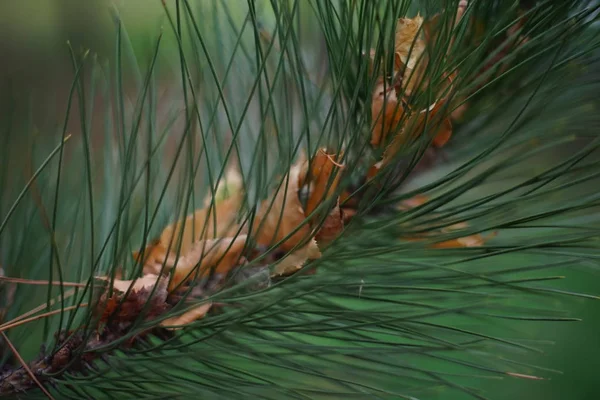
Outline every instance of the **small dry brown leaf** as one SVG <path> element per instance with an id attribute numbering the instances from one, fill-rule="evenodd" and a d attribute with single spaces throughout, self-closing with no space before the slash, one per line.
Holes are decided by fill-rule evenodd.
<path id="1" fill-rule="evenodd" d="M 398 207 L 399 210 L 405 210 L 420 206 L 426 203 L 429 199 L 427 196 L 420 194 L 403 201 L 402 201 Z"/>
<path id="2" fill-rule="evenodd" d="M 212 302 L 207 302 L 184 313 L 184 314 L 166 319 L 160 325 L 170 330 L 177 330 L 182 329 L 183 326 L 203 318 L 208 312 L 212 307 Z"/>
<path id="3" fill-rule="evenodd" d="M 159 275 L 153 274 L 147 274 L 142 277 L 135 280 L 127 280 L 115 279 L 113 282 L 113 289 L 123 293 L 127 292 L 130 288 L 132 292 L 140 291 L 144 289 L 152 289 L 159 281 Z M 111 278 L 104 276 L 95 278 L 103 281 L 110 282 Z"/>
<path id="4" fill-rule="evenodd" d="M 406 18 L 400 18 L 396 26 L 395 49 L 395 66 L 398 72 L 402 77 L 403 89 L 407 96 L 411 95 L 415 87 L 422 87 L 426 86 L 426 82 L 421 82 L 423 79 L 428 60 L 425 52 L 426 42 L 422 37 L 420 29 L 423 24 L 423 18 L 418 15 L 414 19 Z"/>
<path id="5" fill-rule="evenodd" d="M 180 254 L 186 256 L 197 243 L 206 240 L 233 236 L 239 232 L 246 232 L 235 222 L 243 199 L 243 193 L 241 189 L 241 180 L 235 171 L 229 173 L 226 183 L 219 183 L 216 191 L 217 197 L 215 203 L 211 208 L 209 199 L 207 208 L 200 209 L 188 216 L 184 220 L 171 224 L 164 229 L 159 239 L 151 243 L 144 251 L 144 273 L 160 274 L 160 266 L 164 263 L 172 266 L 175 262 L 178 246 L 178 239 L 182 229 L 183 231 L 181 242 Z M 139 252 L 133 252 L 134 259 L 141 257 Z"/>
<path id="6" fill-rule="evenodd" d="M 317 259 L 321 257 L 321 253 L 315 239 L 313 239 L 303 247 L 289 254 L 280 260 L 280 261 L 275 267 L 273 276 L 285 276 L 290 275 L 300 270 L 307 261 Z"/>
<path id="7" fill-rule="evenodd" d="M 382 81 L 374 90 L 371 107 L 372 117 L 372 127 L 371 146 L 378 147 L 384 144 L 387 136 L 390 132 L 396 132 L 399 124 L 404 114 L 404 108 L 401 101 L 398 100 L 397 94 L 393 87 L 385 86 Z"/>
<path id="8" fill-rule="evenodd" d="M 486 236 L 479 234 L 475 234 L 439 242 L 429 245 L 430 248 L 441 249 L 466 248 L 477 247 L 481 247 L 490 239 L 495 236 L 495 232 Z M 445 234 L 458 230 L 466 229 L 468 225 L 465 221 L 460 223 L 454 224 L 441 229 L 438 233 Z M 427 238 L 426 237 L 408 238 L 404 238 L 404 240 L 411 241 L 419 241 Z M 435 236 L 436 232 L 432 232 L 427 235 L 427 237 Z"/>
<path id="9" fill-rule="evenodd" d="M 235 238 L 231 237 L 220 239 L 212 239 L 196 242 L 186 255 L 179 258 L 173 276 L 170 287 L 173 288 L 185 280 L 199 278 L 205 276 L 214 269 L 214 273 L 226 274 L 235 266 L 239 264 L 247 239 L 247 235 L 240 235 Z"/>
<path id="10" fill-rule="evenodd" d="M 255 224 L 258 229 L 255 235 L 255 239 L 258 244 L 268 247 L 285 239 L 279 246 L 280 249 L 287 252 L 303 241 L 310 237 L 310 229 L 305 220 L 305 214 L 302 205 L 298 196 L 299 184 L 304 181 L 307 167 L 305 159 L 302 159 L 292 166 L 288 174 L 284 177 L 283 182 L 279 190 L 274 196 L 269 198 L 262 203 L 256 217 Z M 285 186 L 287 183 L 287 191 Z"/>
<path id="11" fill-rule="evenodd" d="M 400 18 L 397 23 L 395 37 L 395 53 L 399 55 L 400 60 L 410 69 L 414 69 L 418 61 L 425 49 L 425 44 L 424 40 L 418 37 L 419 31 L 423 22 L 423 18 L 418 15 L 414 19 L 406 18 Z"/>
<path id="12" fill-rule="evenodd" d="M 320 249 L 322 249 L 338 237 L 344 228 L 343 214 L 342 213 L 339 206 L 339 200 L 336 205 L 331 211 L 324 221 L 316 235 L 315 238 Z"/>
<path id="13" fill-rule="evenodd" d="M 307 217 L 323 202 L 332 197 L 338 186 L 343 166 L 336 161 L 341 158 L 327 153 L 324 149 L 320 149 L 313 158 L 311 164 L 310 182 L 309 184 L 311 189 L 304 213 Z M 300 184 L 304 183 L 307 174 L 304 174 L 305 179 L 300 175 Z"/>
<path id="14" fill-rule="evenodd" d="M 450 118 L 446 118 L 442 123 L 437 132 L 431 144 L 435 147 L 443 147 L 449 140 L 452 134 L 452 123 Z"/>
<path id="15" fill-rule="evenodd" d="M 451 126 L 447 125 L 448 118 L 438 122 L 439 125 L 433 127 L 430 125 L 436 123 L 436 116 L 446 101 L 446 99 L 441 99 L 429 107 L 429 109 L 416 113 L 411 114 L 401 132 L 397 133 L 393 138 L 391 142 L 385 150 L 383 158 L 383 166 L 388 165 L 407 142 L 414 140 L 423 133 L 426 124 L 431 131 L 437 132 L 434 137 L 441 133 L 440 143 L 444 143 L 443 139 L 451 134 Z"/>

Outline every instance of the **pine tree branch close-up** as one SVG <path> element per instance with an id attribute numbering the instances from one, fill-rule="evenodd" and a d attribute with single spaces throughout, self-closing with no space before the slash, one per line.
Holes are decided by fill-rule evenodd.
<path id="1" fill-rule="evenodd" d="M 112 0 L 35 2 L 0 4 L 0 107 L 0 397 L 19 399 L 534 399 L 595 398 L 600 352 L 596 333 L 600 327 L 600 243 L 600 116 L 597 92 L 600 87 L 600 2 L 589 0 L 538 1 L 510 0 Z"/>

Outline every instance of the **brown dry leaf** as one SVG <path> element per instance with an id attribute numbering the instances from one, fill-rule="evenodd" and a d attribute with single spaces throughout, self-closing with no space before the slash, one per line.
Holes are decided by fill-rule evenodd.
<path id="1" fill-rule="evenodd" d="M 330 154 L 321 148 L 313 158 L 311 164 L 311 172 L 309 177 L 311 178 L 310 186 L 310 194 L 304 212 L 305 216 L 310 215 L 320 204 L 333 196 L 338 186 L 341 175 L 341 170 L 344 166 L 340 164 L 336 160 L 342 157 Z M 307 174 L 299 177 L 301 186 L 305 181 Z M 334 175 L 332 180 L 333 173 Z"/>
<path id="2" fill-rule="evenodd" d="M 160 241 L 163 246 L 173 240 L 172 249 L 176 249 L 178 238 L 182 229 L 184 232 L 181 241 L 181 254 L 186 254 L 194 243 L 201 240 L 212 239 L 222 237 L 232 236 L 238 231 L 239 227 L 235 222 L 238 213 L 242 203 L 243 196 L 239 193 L 215 204 L 215 206 L 198 210 L 194 213 L 186 217 L 182 224 L 180 221 L 167 227 L 161 234 Z"/>
<path id="3" fill-rule="evenodd" d="M 131 288 L 132 292 L 140 291 L 144 289 L 148 289 L 151 290 L 159 281 L 160 276 L 155 274 L 147 274 L 142 277 L 134 280 L 128 280 L 114 279 L 112 288 L 122 293 L 127 292 Z M 100 277 L 95 278 L 110 283 L 111 278 L 106 276 L 102 276 Z M 160 282 L 162 283 L 166 280 L 164 279 Z"/>
<path id="4" fill-rule="evenodd" d="M 426 196 L 421 194 L 418 194 L 406 200 L 402 201 L 398 207 L 399 210 L 405 210 L 420 206 L 426 203 L 430 199 Z"/>
<path id="5" fill-rule="evenodd" d="M 418 135 L 422 134 L 426 124 L 431 132 L 435 132 L 434 141 L 439 136 L 439 143 L 444 144 L 444 139 L 448 139 L 451 134 L 451 124 L 448 118 L 444 119 L 435 126 L 431 127 L 432 121 L 436 124 L 436 116 L 447 100 L 443 98 L 431 105 L 427 110 L 423 110 L 418 113 L 411 114 L 402 130 L 396 134 L 386 149 L 383 156 L 383 162 L 382 166 L 388 165 L 405 144 L 410 141 L 415 139 Z"/>
<path id="6" fill-rule="evenodd" d="M 406 95 L 410 95 L 416 86 L 422 86 L 421 81 L 424 76 L 424 72 L 427 65 L 427 59 L 425 51 L 426 44 L 425 40 L 421 37 L 420 30 L 423 23 L 423 18 L 418 15 L 414 18 L 400 18 L 397 23 L 396 27 L 395 46 L 395 66 L 402 77 L 403 87 Z"/>
<path id="7" fill-rule="evenodd" d="M 210 239 L 196 242 L 186 255 L 179 258 L 173 276 L 170 287 L 171 289 L 175 287 L 185 280 L 199 278 L 205 276 L 214 269 L 214 273 L 226 274 L 235 266 L 239 264 L 242 259 L 242 253 L 246 246 L 247 235 L 240 235 L 236 237 L 230 237 L 219 239 Z M 158 265 L 157 268 L 160 269 L 162 265 Z"/>
<path id="8" fill-rule="evenodd" d="M 285 176 L 279 189 L 274 196 L 269 198 L 262 203 L 256 217 L 255 224 L 258 228 L 254 238 L 258 244 L 269 247 L 285 239 L 279 246 L 280 249 L 287 252 L 303 241 L 310 237 L 310 228 L 305 220 L 305 214 L 302 205 L 298 196 L 299 186 L 305 179 L 307 167 L 306 161 L 303 156 L 302 159 L 291 167 L 289 173 Z"/>
<path id="9" fill-rule="evenodd" d="M 397 94 L 393 87 L 384 85 L 383 81 L 376 86 L 373 94 L 371 107 L 372 117 L 372 127 L 371 146 L 378 147 L 384 144 L 388 133 L 397 131 L 398 126 L 404 114 L 404 108 L 401 101 L 398 100 Z"/>
<path id="10" fill-rule="evenodd" d="M 435 243 L 428 246 L 429 248 L 442 249 L 464 248 L 479 247 L 483 246 L 487 241 L 496 235 L 496 233 L 492 233 L 486 236 L 479 234 L 475 234 Z M 438 233 L 446 234 L 458 230 L 467 228 L 468 224 L 465 222 L 461 222 L 441 229 Z M 425 237 L 418 237 L 416 238 L 404 238 L 404 240 L 411 241 L 419 241 L 425 239 Z M 436 234 L 436 232 L 431 232 L 428 236 L 432 236 Z"/>
<path id="11" fill-rule="evenodd" d="M 183 325 L 189 324 L 204 317 L 212 307 L 212 302 L 208 302 L 203 304 L 188 311 L 181 315 L 172 317 L 165 320 L 160 325 L 170 330 L 177 330 L 182 329 Z"/>
<path id="12" fill-rule="evenodd" d="M 335 207 L 331 211 L 324 221 L 316 235 L 315 238 L 319 247 L 319 248 L 323 248 L 336 239 L 343 230 L 344 226 L 343 215 L 339 205 L 339 200 Z"/>
<path id="13" fill-rule="evenodd" d="M 283 276 L 290 275 L 300 270 L 307 261 L 317 259 L 321 257 L 321 253 L 315 239 L 312 239 L 308 244 L 284 257 L 280 261 L 275 267 L 274 272 L 271 276 Z"/>
<path id="14" fill-rule="evenodd" d="M 230 170 L 225 180 L 217 185 L 215 203 L 211 208 L 211 198 L 205 199 L 206 208 L 200 209 L 183 219 L 166 227 L 161 234 L 159 239 L 153 242 L 144 251 L 144 273 L 159 273 L 161 267 L 155 268 L 165 263 L 170 266 L 174 264 L 179 242 L 178 238 L 182 231 L 180 254 L 184 256 L 190 252 L 197 242 L 223 237 L 230 237 L 239 232 L 246 232 L 235 222 L 243 200 L 242 182 L 237 170 Z M 140 256 L 140 252 L 134 252 L 133 255 L 136 260 Z"/>
<path id="15" fill-rule="evenodd" d="M 443 147 L 449 140 L 452 134 L 452 123 L 450 118 L 446 118 L 439 127 L 438 131 L 433 139 L 432 144 L 435 147 Z"/>
<path id="16" fill-rule="evenodd" d="M 434 248 L 451 248 L 474 247 L 480 247 L 484 245 L 486 241 L 492 238 L 496 234 L 493 233 L 485 237 L 481 234 L 475 234 L 433 244 L 431 247 Z M 465 229 L 469 226 L 465 221 L 460 223 L 454 224 L 444 228 L 440 231 L 443 233 L 450 233 L 457 230 Z"/>
<path id="17" fill-rule="evenodd" d="M 403 64 L 407 66 L 411 70 L 415 68 L 419 59 L 425 51 L 425 43 L 423 39 L 418 37 L 421 26 L 423 23 L 423 18 L 418 14 L 414 19 L 406 18 L 400 18 L 397 23 L 395 37 L 395 52 L 399 57 Z"/>

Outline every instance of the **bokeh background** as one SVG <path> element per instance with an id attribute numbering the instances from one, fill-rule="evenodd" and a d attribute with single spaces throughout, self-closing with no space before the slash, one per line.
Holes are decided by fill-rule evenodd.
<path id="1" fill-rule="evenodd" d="M 11 117 L 34 122 L 30 124 L 14 122 L 23 135 L 42 135 L 47 131 L 54 131 L 62 121 L 64 105 L 73 77 L 73 72 L 67 42 L 77 51 L 87 49 L 100 60 L 114 57 L 115 11 L 122 18 L 135 57 L 141 60 L 148 58 L 157 36 L 166 23 L 160 0 L 129 0 L 109 2 L 102 0 L 20 0 L 0 2 L 0 118 L 7 119 L 6 110 L 12 109 Z M 491 380 L 484 386 L 492 399 L 597 399 L 600 395 L 600 381 L 597 376 L 600 369 L 600 301 L 588 300 L 566 300 L 561 297 L 562 306 L 567 301 L 573 316 L 583 320 L 576 323 L 520 323 L 518 329 L 527 330 L 531 338 L 541 334 L 555 343 L 545 346 L 545 354 L 524 354 L 519 361 L 560 371 L 546 375 L 552 377 L 549 381 L 511 380 Z M 560 286 L 571 291 L 600 294 L 600 275 L 593 269 L 572 269 L 556 271 L 565 277 Z M 172 35 L 166 30 L 158 60 L 159 70 L 170 71 L 177 67 L 177 48 Z M 180 84 L 166 80 L 160 84 L 166 86 Z M 79 128 L 76 123 L 70 128 L 75 131 Z"/>

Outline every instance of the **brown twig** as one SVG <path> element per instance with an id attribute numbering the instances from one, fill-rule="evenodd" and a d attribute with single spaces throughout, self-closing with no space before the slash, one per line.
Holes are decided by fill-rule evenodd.
<path id="1" fill-rule="evenodd" d="M 66 307 L 62 309 L 58 310 L 51 311 L 31 317 L 19 320 L 19 321 L 7 323 L 0 325 L 0 333 L 4 332 L 4 331 L 27 323 L 54 315 L 58 314 L 65 311 L 68 311 L 82 307 L 86 307 L 90 304 L 86 303 L 81 303 L 83 304 Z"/>
<path id="2" fill-rule="evenodd" d="M 15 322 L 23 319 L 40 311 L 45 309 L 46 308 L 55 304 L 57 300 L 56 298 L 51 300 L 49 304 L 45 303 L 15 318 L 10 321 L 7 322 L 0 325 L 0 328 L 8 324 L 11 324 Z M 65 293 L 64 296 L 58 296 L 63 300 L 73 295 L 76 291 L 72 290 Z"/>
<path id="3" fill-rule="evenodd" d="M 45 280 L 33 280 L 21 278 L 15 278 L 3 276 L 0 276 L 0 281 L 4 281 L 13 283 L 17 283 L 35 285 L 60 285 L 66 287 L 78 287 L 82 288 L 88 285 L 83 283 L 67 282 L 63 282 L 55 281 L 49 282 Z"/>
<path id="4" fill-rule="evenodd" d="M 55 400 L 54 398 L 42 384 L 31 370 L 25 361 L 4 332 L 0 331 L 0 333 L 7 345 L 8 345 L 15 356 L 19 361 L 24 369 L 36 384 L 48 398 L 48 399 Z"/>

